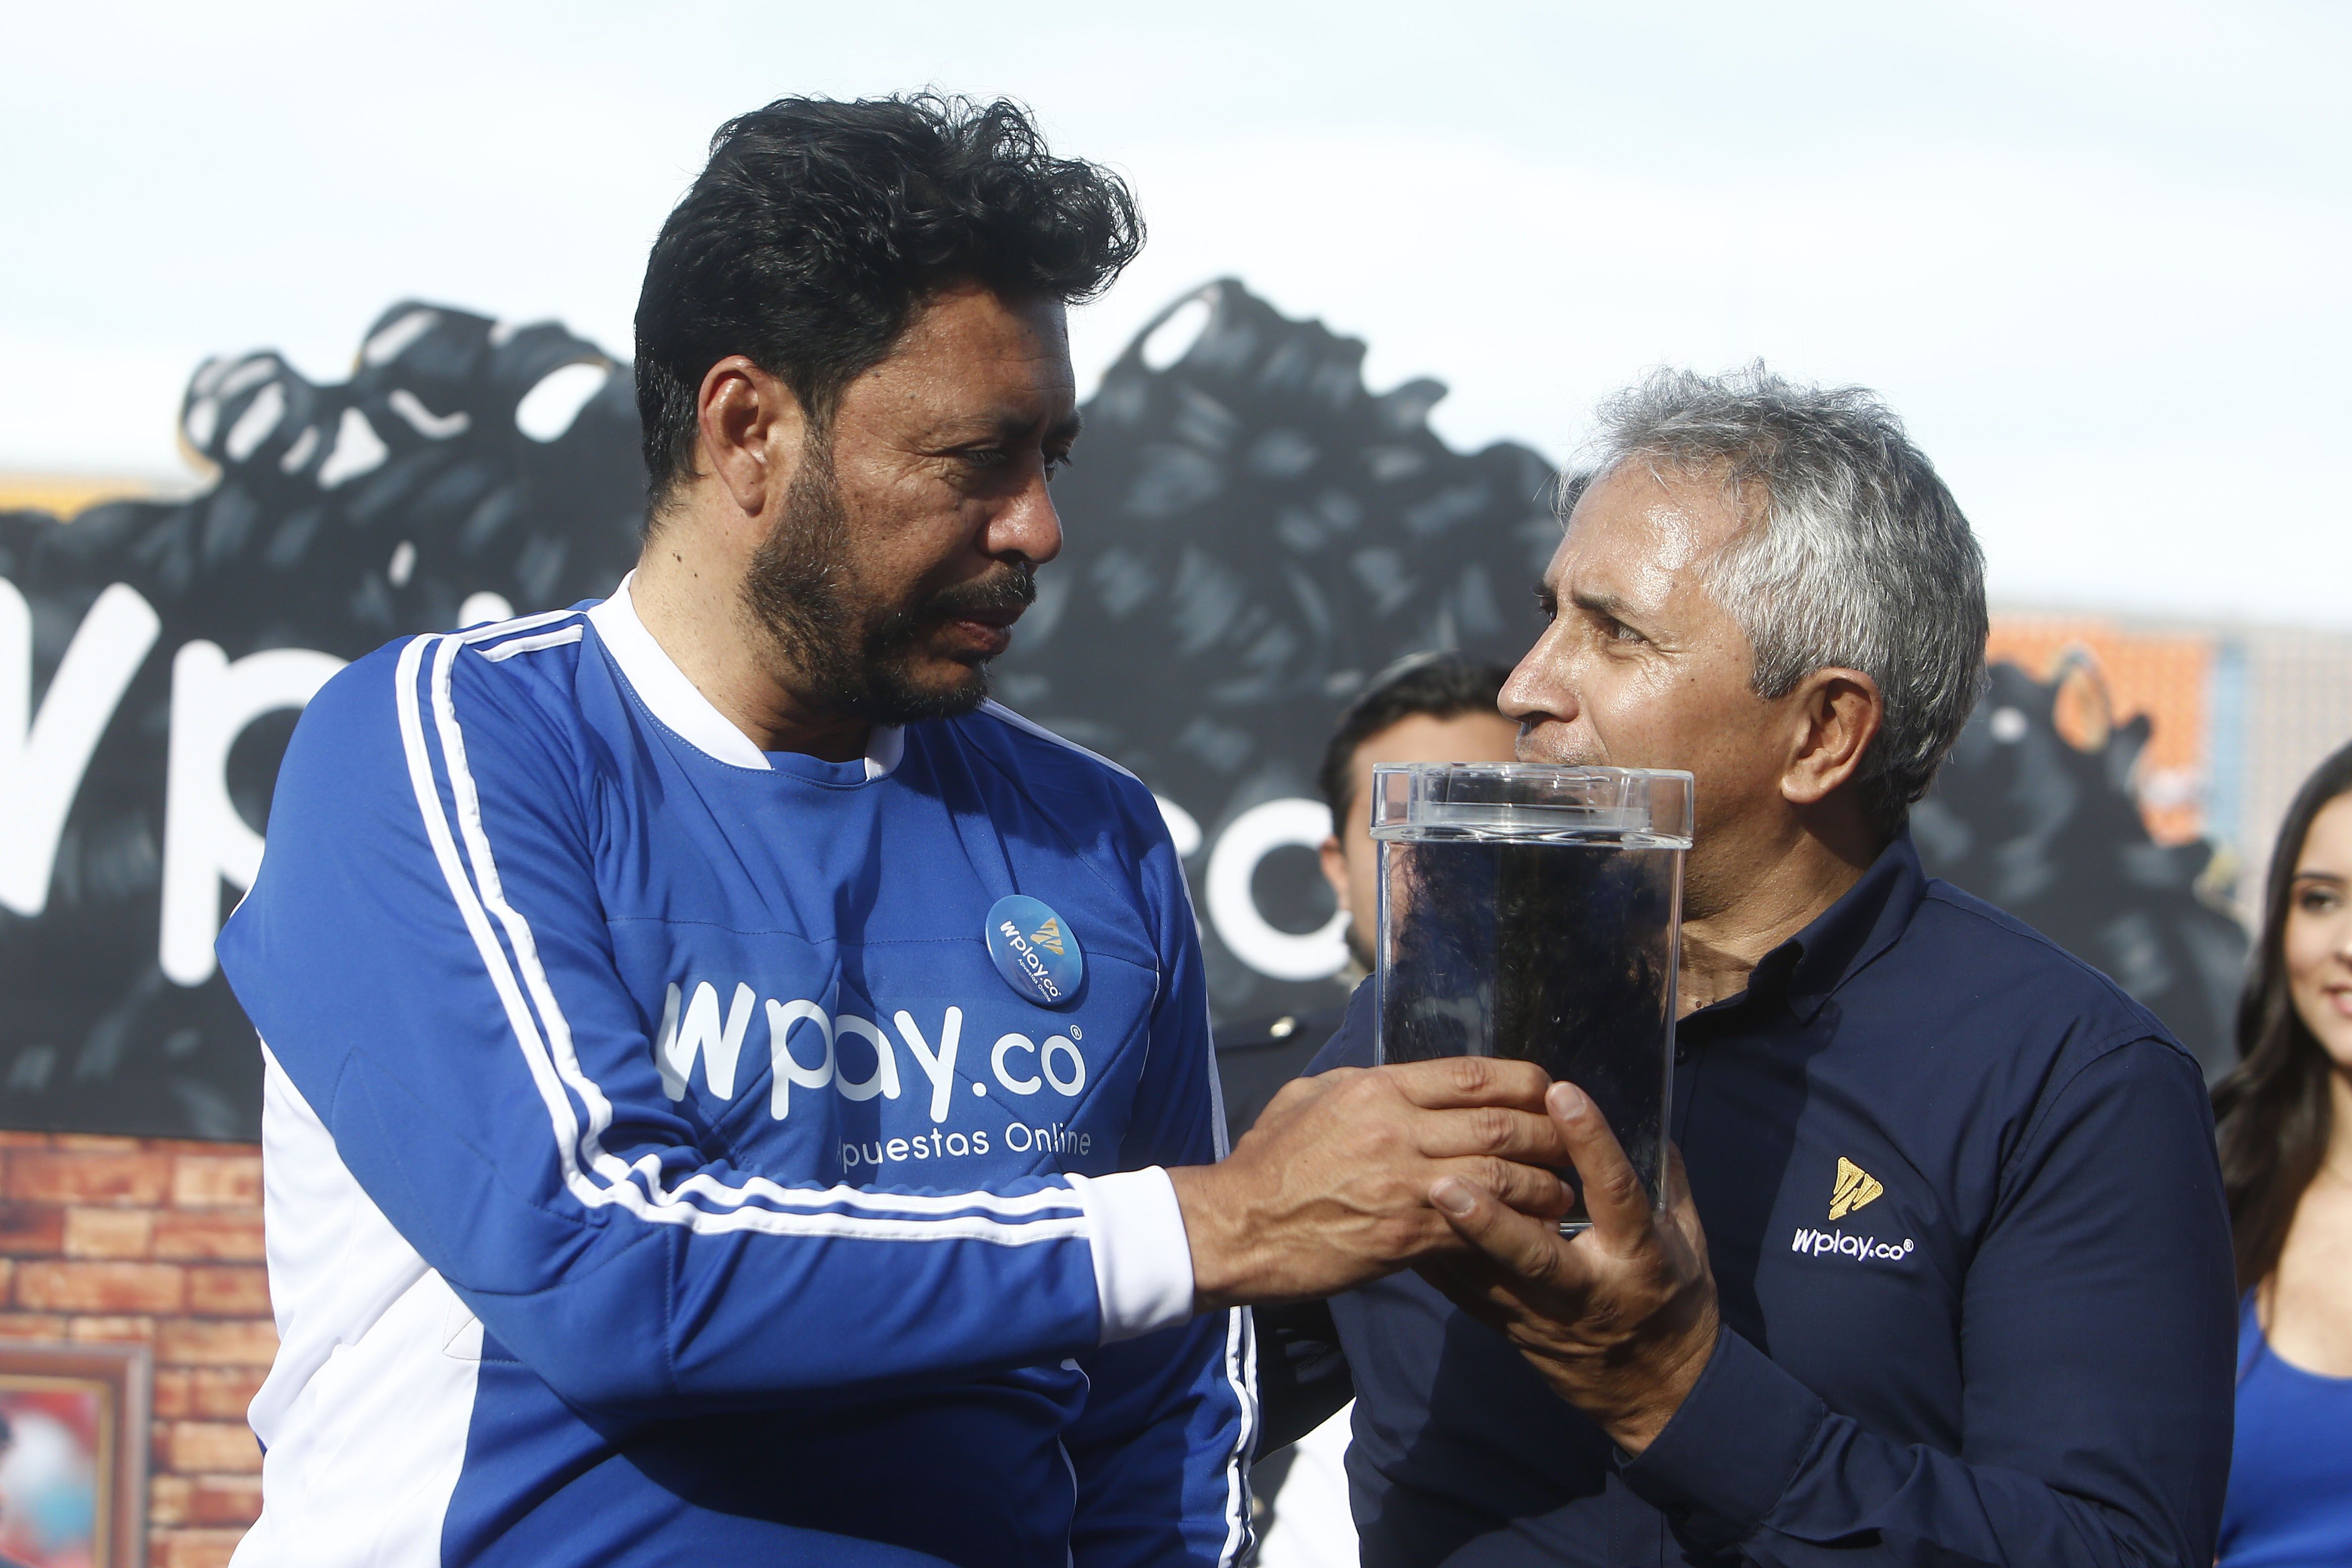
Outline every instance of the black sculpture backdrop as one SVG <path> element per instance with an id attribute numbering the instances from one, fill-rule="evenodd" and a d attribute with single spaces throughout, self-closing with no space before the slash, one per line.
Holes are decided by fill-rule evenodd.
<path id="1" fill-rule="evenodd" d="M 0 844 L 0 1126 L 222 1138 L 257 1135 L 259 1066 L 251 1033 L 209 961 L 210 935 L 252 871 L 276 768 L 299 704 L 333 667 L 398 636 L 604 595 L 634 561 L 644 484 L 626 367 L 553 323 L 511 329 L 459 310 L 408 302 L 378 319 L 346 384 L 313 385 L 268 353 L 206 364 L 189 387 L 182 424 L 219 479 L 186 503 L 113 502 L 63 523 L 41 513 L 0 513 L 0 803 L 16 811 Z M 1118 359 L 1089 405 L 1077 464 L 1056 485 L 1069 540 L 996 677 L 1005 701 L 1137 772 L 1160 795 L 1192 876 L 1221 1016 L 1328 1005 L 1343 952 L 1307 846 L 1326 830 L 1309 781 L 1336 710 L 1392 658 L 1441 646 L 1512 660 L 1536 631 L 1528 589 L 1557 538 L 1548 462 L 1519 445 L 1458 454 L 1428 428 L 1437 383 L 1368 390 L 1360 343 L 1279 313 L 1229 279 L 1175 302 Z M 2057 738 L 2049 691 L 2005 671 L 1919 824 L 1929 861 L 2106 966 L 2203 1051 L 2216 1048 L 2243 939 L 2191 890 L 2205 852 L 2149 845 L 2127 791 L 2132 731 L 2089 757 Z"/>
<path id="2" fill-rule="evenodd" d="M 403 633 L 457 625 L 470 595 L 493 594 L 520 611 L 604 594 L 634 558 L 643 489 L 633 395 L 603 352 L 551 323 L 509 331 L 478 315 L 404 303 L 378 320 L 347 383 L 315 386 L 269 353 L 206 364 L 188 390 L 182 422 L 190 444 L 220 469 L 216 485 L 184 504 L 101 504 L 65 525 L 42 514 L 0 514 L 0 574 L 30 607 L 30 712 L 50 715 L 107 697 L 107 683 L 55 679 L 75 637 L 152 638 L 98 740 L 71 798 L 40 911 L 0 910 L 0 1125 L 219 1138 L 257 1135 L 261 1068 L 250 1027 L 210 966 L 184 962 L 175 981 L 163 963 L 163 897 L 169 861 L 203 881 L 207 908 L 181 931 L 183 950 L 204 945 L 239 890 L 206 864 L 236 826 L 207 821 L 205 798 L 225 792 L 243 826 L 258 833 L 295 711 L 277 707 L 231 736 L 220 767 L 173 770 L 175 736 L 184 760 L 204 714 L 189 691 L 210 672 L 180 660 L 189 644 L 212 644 L 226 660 L 302 648 L 349 660 Z M 24 650 L 0 647 L 0 683 Z M 17 759 L 18 769 L 58 765 L 55 754 Z M 85 641 L 82 669 L 110 651 Z M 92 616 L 102 590 L 121 614 Z M 116 584 L 152 608 L 144 621 Z"/>
<path id="3" fill-rule="evenodd" d="M 2198 1056 L 2210 1081 L 2231 1065 L 2231 1026 L 2250 947 L 2243 927 L 2212 902 L 2205 883 L 2216 850 L 2206 841 L 2168 847 L 2151 839 L 2131 788 L 2133 772 L 2151 731 L 2145 715 L 2109 728 L 2102 742 L 2087 749 L 2070 742 L 2060 731 L 2054 710 L 2068 672 L 2046 683 L 2005 662 L 1992 667 L 1989 689 L 1931 793 L 1913 812 L 1914 838 L 1928 868 L 2006 910 L 2109 975 L 2163 1020 Z"/>
<path id="4" fill-rule="evenodd" d="M 1537 630 L 1531 588 L 1558 539 L 1550 465 L 1527 447 L 1499 443 L 1472 456 L 1453 451 L 1426 423 L 1444 387 L 1425 379 L 1374 395 L 1362 380 L 1363 343 L 1280 313 L 1229 279 L 1171 305 L 1111 365 L 1088 406 L 1076 462 L 1055 488 L 1068 527 L 1064 557 L 1040 577 L 1041 597 L 999 668 L 999 692 L 1010 705 L 1130 768 L 1175 805 L 1180 849 L 1199 830 L 1192 865 L 1215 1008 L 1225 1017 L 1330 1006 L 1343 954 L 1329 896 L 1307 846 L 1328 830 L 1311 780 L 1338 709 L 1388 662 L 1422 648 L 1452 647 L 1513 662 Z"/>

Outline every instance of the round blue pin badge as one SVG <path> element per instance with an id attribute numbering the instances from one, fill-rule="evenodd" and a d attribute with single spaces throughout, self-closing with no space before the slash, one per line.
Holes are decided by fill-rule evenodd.
<path id="1" fill-rule="evenodd" d="M 1014 993 L 1045 1006 L 1060 1007 L 1074 1000 L 1084 980 L 1084 955 L 1074 932 L 1054 910 L 1037 899 L 1017 894 L 1000 899 L 989 910 L 984 936 L 993 963 Z"/>

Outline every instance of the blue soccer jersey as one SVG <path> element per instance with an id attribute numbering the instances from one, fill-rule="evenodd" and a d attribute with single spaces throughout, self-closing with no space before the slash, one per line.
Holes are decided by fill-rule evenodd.
<path id="1" fill-rule="evenodd" d="M 598 606 L 395 644 L 342 671 L 310 705 L 285 757 L 260 875 L 218 943 L 224 969 L 265 1042 L 268 1258 L 282 1349 L 251 1415 L 265 1450 L 263 1517 L 237 1552 L 238 1565 L 878 1563 L 1234 1563 L 1246 1551 L 1254 1371 L 1246 1313 L 1192 1316 L 1190 1259 L 1167 1166 L 1214 1160 L 1222 1137 L 1197 935 L 1181 870 L 1150 794 L 1129 775 L 991 703 L 971 716 L 877 731 L 868 757 L 847 765 L 759 750 L 700 696 L 634 616 L 626 587 Z"/>

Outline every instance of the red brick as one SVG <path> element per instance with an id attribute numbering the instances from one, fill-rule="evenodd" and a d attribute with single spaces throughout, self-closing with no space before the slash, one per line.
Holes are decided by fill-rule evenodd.
<path id="1" fill-rule="evenodd" d="M 180 1530 L 155 1531 L 150 1534 L 149 1568 L 226 1568 L 245 1531 L 241 1530 Z"/>
<path id="2" fill-rule="evenodd" d="M 275 1357 L 278 1342 L 273 1322 L 266 1320 L 219 1321 L 178 1321 L 159 1325 L 156 1357 L 161 1364 L 168 1365 L 267 1367 Z"/>
<path id="3" fill-rule="evenodd" d="M 172 1312 L 181 1310 L 186 1295 L 184 1270 L 176 1265 L 110 1262 L 62 1262 L 43 1260 L 21 1265 L 14 1283 L 16 1304 L 28 1309 L 103 1313 L 151 1311 Z"/>
<path id="4" fill-rule="evenodd" d="M 159 1205 L 173 1189 L 173 1158 L 166 1155 L 62 1149 L 20 1150 L 7 1151 L 7 1194 L 14 1198 L 42 1202 Z"/>
<path id="5" fill-rule="evenodd" d="M 69 1321 L 68 1339 L 77 1342 L 152 1342 L 156 1331 L 155 1319 L 144 1316 L 78 1316 Z"/>
<path id="6" fill-rule="evenodd" d="M 0 1314 L 0 1340 L 63 1342 L 67 1337 L 68 1321 L 62 1315 L 7 1312 Z"/>
<path id="7" fill-rule="evenodd" d="M 218 1259 L 238 1261 L 261 1261 L 265 1256 L 263 1220 L 258 1209 L 248 1212 L 164 1212 L 154 1215 L 153 1257 L 165 1259 Z"/>
<path id="8" fill-rule="evenodd" d="M 171 1422 L 167 1442 L 168 1468 L 181 1473 L 257 1472 L 261 1468 L 261 1454 L 252 1430 L 242 1423 L 187 1421 Z"/>
<path id="9" fill-rule="evenodd" d="M 191 1522 L 201 1525 L 246 1527 L 259 1518 L 263 1500 L 260 1480 L 250 1477 L 207 1476 L 196 1479 L 191 1505 Z"/>
<path id="10" fill-rule="evenodd" d="M 148 1519 L 151 1525 L 161 1526 L 179 1525 L 190 1522 L 190 1506 L 194 1498 L 196 1483 L 193 1479 L 168 1475 L 158 1475 L 152 1478 L 149 1484 Z"/>
<path id="11" fill-rule="evenodd" d="M 262 1167 L 258 1154 L 198 1156 L 183 1154 L 173 1159 L 175 1167 L 171 1187 L 173 1204 L 183 1208 L 218 1207 L 258 1208 L 262 1200 Z"/>
<path id="12" fill-rule="evenodd" d="M 140 1209 L 80 1207 L 66 1210 L 63 1235 L 63 1250 L 67 1257 L 142 1260 L 152 1255 L 154 1226 L 154 1215 Z"/>
<path id="13" fill-rule="evenodd" d="M 270 1311 L 267 1270 L 257 1265 L 191 1267 L 187 1271 L 186 1308 L 190 1312 L 230 1316 L 261 1316 Z"/>
<path id="14" fill-rule="evenodd" d="M 138 1152 L 142 1142 L 135 1137 L 64 1132 L 51 1134 L 53 1145 L 59 1149 L 104 1153 Z"/>
<path id="15" fill-rule="evenodd" d="M 258 1151 L 250 1145 L 0 1131 L 0 1301 L 24 1310 L 0 1310 L 0 1342 L 151 1342 L 155 1348 L 149 1560 L 153 1568 L 224 1568 L 260 1505 L 258 1449 L 243 1418 L 278 1347 L 268 1311 Z"/>
<path id="16" fill-rule="evenodd" d="M 62 1250 L 66 1210 L 53 1205 L 0 1201 L 0 1253 L 17 1258 L 55 1255 Z"/>
<path id="17" fill-rule="evenodd" d="M 208 1418 L 243 1420 L 267 1373 L 263 1368 L 205 1369 L 180 1373 L 188 1378 L 188 1415 Z"/>

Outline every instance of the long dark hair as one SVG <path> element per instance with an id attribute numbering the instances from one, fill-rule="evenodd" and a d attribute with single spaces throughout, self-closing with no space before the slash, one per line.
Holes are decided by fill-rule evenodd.
<path id="1" fill-rule="evenodd" d="M 2235 1037 L 2242 1061 L 2213 1090 L 2222 1174 L 2232 1223 L 2239 1289 L 2252 1290 L 2274 1270 L 2299 1200 L 2322 1164 L 2332 1131 L 2329 1058 L 2294 1009 L 2285 971 L 2283 943 L 2295 872 L 2312 822 L 2327 804 L 2352 791 L 2352 744 L 2328 757 L 2302 786 L 2285 816 L 2269 867 L 2259 948 L 2239 1008 Z"/>

